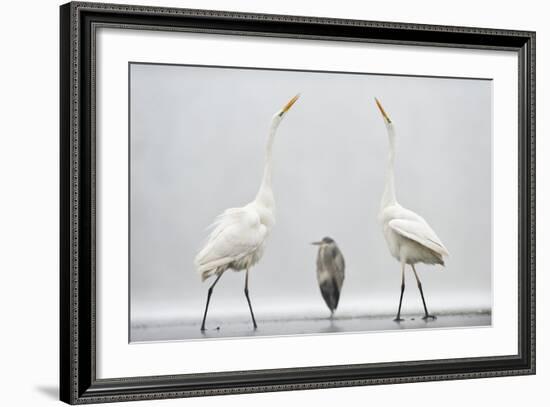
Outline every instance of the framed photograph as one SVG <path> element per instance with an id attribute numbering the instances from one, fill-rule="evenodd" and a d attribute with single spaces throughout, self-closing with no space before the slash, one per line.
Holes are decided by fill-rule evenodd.
<path id="1" fill-rule="evenodd" d="M 472 378 L 535 373 L 535 32 L 518 31 L 75 2 L 61 6 L 61 265 L 60 276 L 61 400 L 73 404 Z"/>

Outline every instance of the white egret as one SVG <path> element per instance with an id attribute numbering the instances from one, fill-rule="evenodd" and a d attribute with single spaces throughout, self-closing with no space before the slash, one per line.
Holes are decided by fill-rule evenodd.
<path id="1" fill-rule="evenodd" d="M 374 99 L 383 117 L 386 126 L 389 142 L 389 150 L 384 191 L 382 197 L 379 215 L 379 220 L 383 227 L 383 232 L 391 255 L 401 263 L 401 289 L 398 312 L 395 321 L 401 321 L 401 308 L 405 284 L 405 265 L 410 265 L 414 273 L 421 296 L 425 314 L 423 319 L 436 318 L 429 314 L 426 304 L 421 283 L 415 268 L 415 263 L 436 264 L 444 265 L 444 257 L 450 254 L 426 220 L 414 212 L 403 207 L 397 202 L 394 181 L 395 133 L 394 126 L 378 99 Z"/>
<path id="2" fill-rule="evenodd" d="M 262 256 L 267 238 L 275 222 L 275 203 L 272 188 L 272 148 L 276 132 L 285 114 L 298 99 L 299 95 L 296 95 L 280 110 L 273 116 L 267 140 L 263 176 L 260 187 L 254 200 L 243 207 L 237 208 L 229 208 L 216 218 L 210 234 L 204 247 L 200 250 L 195 259 L 195 265 L 203 281 L 215 274 L 216 278 L 208 291 L 206 305 L 200 330 L 205 331 L 205 323 L 211 296 L 215 286 L 225 271 L 229 269 L 236 271 L 246 270 L 244 291 L 248 304 L 254 328 L 255 330 L 257 326 L 249 296 L 248 287 L 248 279 L 249 269 L 259 261 Z"/>
<path id="3" fill-rule="evenodd" d="M 333 239 L 329 237 L 325 237 L 320 241 L 311 244 L 319 246 L 317 260 L 317 277 L 319 286 L 324 300 L 331 313 L 331 319 L 338 305 L 341 291 L 345 275 L 345 263 L 343 255 Z"/>

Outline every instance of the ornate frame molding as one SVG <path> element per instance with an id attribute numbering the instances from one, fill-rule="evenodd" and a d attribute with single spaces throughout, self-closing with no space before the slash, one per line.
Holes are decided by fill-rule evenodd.
<path id="1" fill-rule="evenodd" d="M 308 17 L 92 3 L 72 2 L 60 7 L 61 34 L 60 43 L 60 146 L 61 150 L 60 243 L 60 399 L 71 404 L 91 403 L 322 388 L 535 374 L 535 187 L 535 32 L 521 31 Z M 519 231 L 518 241 L 519 249 L 519 351 L 517 355 L 460 359 L 267 370 L 238 372 L 108 379 L 97 379 L 95 372 L 95 112 L 95 29 L 100 26 L 115 26 L 121 28 L 144 30 L 169 30 L 244 35 L 368 42 L 517 51 L 519 58 Z"/>

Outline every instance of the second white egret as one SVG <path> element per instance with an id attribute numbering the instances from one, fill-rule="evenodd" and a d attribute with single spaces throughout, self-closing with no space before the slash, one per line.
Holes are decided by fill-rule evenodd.
<path id="1" fill-rule="evenodd" d="M 421 283 L 415 267 L 415 263 L 436 264 L 444 265 L 444 257 L 450 254 L 434 231 L 429 225 L 426 220 L 414 212 L 401 206 L 397 201 L 396 197 L 394 175 L 395 139 L 395 130 L 392 122 L 379 101 L 375 98 L 376 103 L 383 117 L 386 126 L 389 143 L 389 151 L 386 174 L 385 185 L 380 207 L 379 220 L 382 224 L 384 236 L 391 255 L 401 263 L 401 289 L 398 312 L 395 321 L 401 321 L 401 308 L 405 284 L 405 266 L 410 265 L 414 273 L 421 296 L 424 310 L 424 319 L 436 318 L 428 312 Z"/>

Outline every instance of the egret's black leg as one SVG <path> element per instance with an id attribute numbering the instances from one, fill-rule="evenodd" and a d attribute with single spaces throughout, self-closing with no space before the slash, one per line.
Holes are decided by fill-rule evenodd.
<path id="1" fill-rule="evenodd" d="M 394 319 L 394 321 L 403 321 L 403 318 L 400 317 L 401 308 L 402 304 L 402 300 L 404 292 L 405 286 L 403 282 L 401 285 L 401 291 L 400 295 L 399 306 L 397 315 Z"/>
<path id="2" fill-rule="evenodd" d="M 248 272 L 249 270 L 247 268 L 246 272 L 245 281 L 245 285 L 244 292 L 247 300 L 251 315 L 253 323 L 254 329 L 257 329 L 257 325 L 256 322 L 251 303 L 249 296 L 248 285 Z"/>
<path id="3" fill-rule="evenodd" d="M 223 274 L 221 273 L 220 273 L 215 280 L 208 290 L 206 305 L 203 318 L 201 327 L 201 331 L 205 331 L 205 322 L 208 310 L 210 300 L 213 290 L 214 287 Z"/>
<path id="4" fill-rule="evenodd" d="M 396 318 L 393 320 L 398 322 L 403 320 L 400 316 L 401 309 L 403 296 L 405 287 L 405 278 L 404 276 L 405 266 L 406 265 L 402 264 L 402 268 L 401 273 L 402 277 L 401 286 L 401 290 L 399 304 L 398 312 Z"/>
<path id="5" fill-rule="evenodd" d="M 423 292 L 422 285 L 419 278 L 414 266 L 415 265 L 411 265 L 412 268 L 414 273 L 421 296 L 424 309 L 425 313 L 423 319 L 436 319 L 435 315 L 430 315 L 428 312 Z"/>

